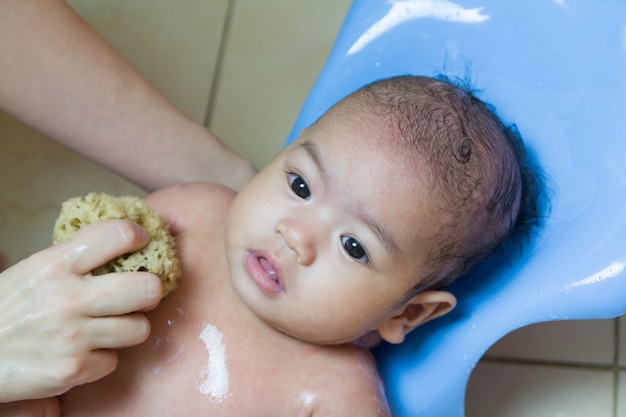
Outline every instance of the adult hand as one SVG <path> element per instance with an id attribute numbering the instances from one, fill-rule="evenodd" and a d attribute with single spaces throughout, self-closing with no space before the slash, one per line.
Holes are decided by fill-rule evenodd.
<path id="1" fill-rule="evenodd" d="M 149 323 L 143 314 L 133 312 L 148 310 L 157 305 L 161 297 L 161 284 L 158 276 L 145 272 L 119 273 L 96 276 L 90 274 L 91 270 L 122 254 L 140 249 L 148 243 L 149 237 L 138 225 L 124 220 L 111 220 L 90 225 L 66 242 L 48 248 L 29 257 L 0 274 L 0 402 L 49 397 L 61 394 L 74 386 L 99 379 L 113 371 L 117 364 L 117 355 L 113 349 L 139 344 L 149 336 Z"/>

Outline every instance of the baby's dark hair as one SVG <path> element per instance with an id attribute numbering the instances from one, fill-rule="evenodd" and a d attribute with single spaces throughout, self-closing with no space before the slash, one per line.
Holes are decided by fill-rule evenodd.
<path id="1" fill-rule="evenodd" d="M 429 254 L 430 264 L 425 266 L 433 273 L 420 281 L 407 295 L 407 299 L 424 290 L 448 285 L 458 277 L 465 274 L 511 238 L 523 239 L 539 221 L 538 200 L 541 180 L 538 172 L 530 162 L 516 127 L 505 125 L 490 106 L 478 99 L 467 85 L 441 76 L 436 78 L 406 75 L 384 79 L 368 84 L 346 98 L 345 103 L 351 108 L 365 107 L 368 112 L 390 124 L 397 133 L 396 143 L 403 155 L 408 155 L 427 168 L 425 181 L 434 195 L 432 205 L 442 228 Z"/>

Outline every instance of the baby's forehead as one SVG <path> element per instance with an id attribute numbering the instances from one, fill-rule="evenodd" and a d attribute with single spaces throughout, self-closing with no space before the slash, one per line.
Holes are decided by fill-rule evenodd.
<path id="1" fill-rule="evenodd" d="M 407 159 L 412 162 L 418 157 L 421 151 L 401 130 L 397 120 L 397 115 L 383 114 L 366 106 L 351 106 L 345 105 L 336 110 L 329 112 L 311 127 L 311 130 L 320 132 L 314 139 L 322 141 L 341 141 L 348 145 L 366 149 L 383 157 L 391 156 L 401 162 Z"/>
<path id="2" fill-rule="evenodd" d="M 340 135 L 315 138 L 301 142 L 300 146 L 304 152 L 313 154 L 312 158 L 325 167 L 330 185 L 337 193 L 336 198 L 352 199 L 367 207 L 380 212 L 381 222 L 393 221 L 398 219 L 415 225 L 420 220 L 413 217 L 416 212 L 423 218 L 431 219 L 430 204 L 433 196 L 426 165 L 414 151 L 403 150 L 401 146 L 393 143 L 394 139 L 379 134 L 376 130 L 367 130 L 367 126 L 363 126 L 358 129 L 344 132 Z M 411 229 L 404 227 L 401 232 L 405 234 L 411 233 Z"/>
<path id="3" fill-rule="evenodd" d="M 415 194 L 415 187 L 424 188 L 424 181 L 430 181 L 432 176 L 428 156 L 421 154 L 419 148 L 412 146 L 404 139 L 395 125 L 384 117 L 348 111 L 349 112 L 335 112 L 330 118 L 322 120 L 301 136 L 297 143 L 317 149 L 320 158 L 327 159 L 330 166 L 348 167 L 355 174 L 351 176 L 353 181 L 364 182 L 371 186 L 373 181 L 382 178 L 388 179 L 379 198 L 390 195 L 392 191 L 398 193 L 402 199 L 411 199 Z"/>

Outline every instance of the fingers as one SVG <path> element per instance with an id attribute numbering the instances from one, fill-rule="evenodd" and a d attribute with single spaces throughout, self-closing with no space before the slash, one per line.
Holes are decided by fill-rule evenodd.
<path id="1" fill-rule="evenodd" d="M 56 250 L 61 251 L 66 260 L 69 269 L 78 274 L 86 274 L 97 267 L 106 263 L 110 260 L 125 253 L 137 251 L 144 247 L 150 241 L 149 237 L 143 229 L 135 223 L 125 220 L 108 220 L 91 224 L 78 232 L 70 240 L 56 246 Z"/>
<path id="2" fill-rule="evenodd" d="M 141 227 L 132 222 L 124 220 L 109 220 L 92 224 L 81 230 L 69 240 L 52 248 L 53 250 L 61 252 L 66 263 L 66 267 L 78 275 L 85 275 L 95 268 L 122 254 L 139 250 L 149 242 L 149 237 Z M 90 275 L 85 278 L 81 291 L 80 298 L 86 301 L 85 314 L 95 317 L 126 314 L 132 312 L 149 310 L 158 305 L 162 295 L 162 287 L 160 279 L 151 273 L 137 272 L 108 274 L 95 277 Z"/>
<path id="3" fill-rule="evenodd" d="M 65 389 L 56 391 L 53 395 L 60 395 L 66 392 L 73 387 L 84 384 L 96 381 L 110 374 L 117 368 L 118 362 L 118 356 L 116 352 L 112 350 L 100 349 L 90 351 L 90 352 L 79 360 L 71 360 L 61 361 L 57 363 L 58 369 L 54 377 L 61 382 L 56 382 L 52 386 L 60 385 L 65 387 Z"/>
<path id="4" fill-rule="evenodd" d="M 80 384 L 88 383 L 96 381 L 112 373 L 117 368 L 118 362 L 118 356 L 116 352 L 112 350 L 100 349 L 102 350 L 94 350 L 83 368 L 89 372 Z"/>
<path id="5" fill-rule="evenodd" d="M 141 314 L 129 314 L 129 315 L 114 317 L 104 317 L 91 320 L 85 324 L 84 331 L 88 335 L 93 349 L 115 349 L 124 348 L 137 345 L 143 342 L 148 338 L 150 331 L 150 324 L 146 317 Z"/>
<path id="6" fill-rule="evenodd" d="M 86 301 L 85 314 L 92 317 L 98 317 L 120 315 L 137 311 L 147 311 L 157 306 L 162 296 L 162 286 L 161 281 L 156 275 L 145 272 L 120 272 L 96 276 L 90 276 L 86 278 L 82 296 Z"/>

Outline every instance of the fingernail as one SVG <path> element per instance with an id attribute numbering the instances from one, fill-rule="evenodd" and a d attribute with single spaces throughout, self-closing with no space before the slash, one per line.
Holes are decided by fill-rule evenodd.
<path id="1" fill-rule="evenodd" d="M 136 227 L 139 231 L 142 237 L 149 240 L 150 238 L 149 234 L 148 234 L 144 228 L 136 224 Z"/>
<path id="2" fill-rule="evenodd" d="M 162 295 L 162 287 L 160 278 L 157 277 L 159 276 L 153 276 L 149 278 L 148 289 L 148 294 L 151 300 L 153 300 L 160 299 Z"/>

